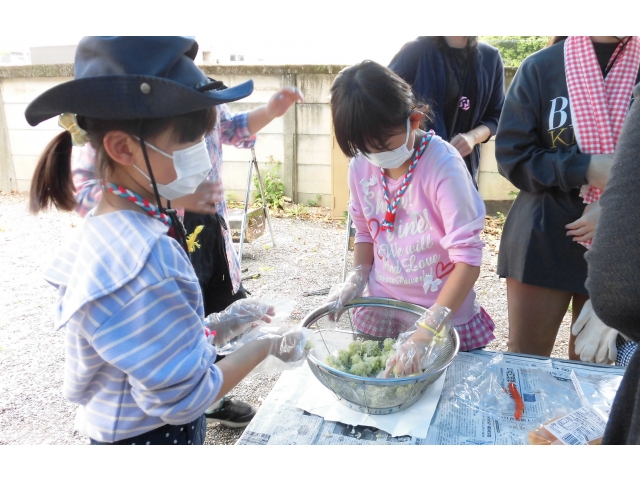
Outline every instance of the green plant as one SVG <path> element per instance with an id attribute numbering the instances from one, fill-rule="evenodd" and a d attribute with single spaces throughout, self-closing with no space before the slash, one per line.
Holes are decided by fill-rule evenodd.
<path id="1" fill-rule="evenodd" d="M 511 191 L 507 194 L 511 197 L 512 197 L 516 198 L 519 193 L 519 191 Z"/>
<path id="2" fill-rule="evenodd" d="M 497 48 L 500 52 L 505 67 L 519 67 L 523 60 L 530 55 L 545 47 L 551 37 L 545 36 L 484 36 L 479 39 Z"/>
<path id="3" fill-rule="evenodd" d="M 280 162 L 276 161 L 273 156 L 269 156 L 269 160 L 266 167 L 265 172 L 262 177 L 266 204 L 269 208 L 278 209 L 283 209 L 285 201 L 284 198 L 284 184 L 279 175 Z M 254 187 L 257 191 L 256 196 L 256 202 L 260 205 L 265 205 L 260 191 L 260 187 L 257 175 L 253 175 L 253 183 Z"/>
<path id="4" fill-rule="evenodd" d="M 290 208 L 287 212 L 288 216 L 299 217 L 307 214 L 308 211 L 306 206 L 301 204 L 294 204 L 291 209 Z"/>
<path id="5" fill-rule="evenodd" d="M 320 206 L 322 199 L 322 195 L 320 194 L 316 194 L 315 199 L 315 200 L 310 199 L 307 201 L 307 205 L 310 207 L 316 207 Z"/>

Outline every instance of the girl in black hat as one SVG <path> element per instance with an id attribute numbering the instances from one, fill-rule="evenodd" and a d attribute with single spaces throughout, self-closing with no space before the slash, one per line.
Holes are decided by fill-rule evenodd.
<path id="1" fill-rule="evenodd" d="M 65 131 L 52 140 L 40 158 L 33 178 L 30 207 L 34 213 L 53 205 L 62 210 L 73 210 L 75 203 L 70 167 L 71 146 L 88 140 L 97 151 L 103 194 L 96 208 L 87 217 L 76 239 L 54 259 L 44 276 L 60 292 L 55 325 L 66 329 L 65 396 L 79 406 L 75 427 L 95 444 L 202 444 L 206 428 L 205 410 L 232 388 L 269 354 L 288 362 L 304 359 L 305 330 L 264 336 L 216 363 L 215 338 L 232 335 L 237 322 L 217 323 L 213 332 L 206 328 L 199 282 L 189 262 L 184 230 L 169 202 L 194 191 L 212 168 L 203 137 L 215 126 L 216 105 L 249 96 L 253 82 L 220 91 L 193 63 L 198 46 L 191 37 L 86 37 L 79 43 L 75 63 L 75 80 L 48 90 L 28 105 L 25 115 L 31 126 L 58 114 Z M 160 196 L 170 200 L 165 207 Z"/>
<path id="2" fill-rule="evenodd" d="M 277 117 L 283 116 L 292 104 L 303 99 L 300 93 L 295 87 L 285 87 L 276 92 L 266 105 L 247 112 L 232 114 L 226 104 L 216 105 L 216 127 L 205 136 L 207 149 L 210 156 L 212 169 L 211 179 L 204 180 L 193 194 L 177 199 L 173 204 L 180 216 L 184 213 L 185 232 L 194 239 L 190 257 L 202 290 L 205 316 L 222 311 L 231 306 L 242 308 L 248 305 L 252 307 L 258 321 L 269 305 L 257 299 L 246 300 L 247 294 L 241 282 L 241 272 L 240 261 L 233 245 L 227 214 L 226 204 L 220 181 L 222 166 L 222 143 L 240 148 L 251 148 L 255 145 L 256 133 Z M 102 188 L 96 174 L 96 151 L 88 144 L 81 148 L 74 149 L 73 162 L 73 176 L 76 192 L 75 196 L 77 203 L 75 210 L 83 217 L 96 206 L 102 194 Z M 239 428 L 248 425 L 256 413 L 256 409 L 251 405 L 236 398 L 225 397 L 214 404 L 206 413 L 209 422 L 218 422 L 229 428 Z"/>

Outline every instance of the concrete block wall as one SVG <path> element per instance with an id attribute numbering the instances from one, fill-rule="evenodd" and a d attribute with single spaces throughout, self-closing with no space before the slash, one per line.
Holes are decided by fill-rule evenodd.
<path id="1" fill-rule="evenodd" d="M 279 66 L 203 66 L 204 73 L 232 87 L 253 78 L 256 87 L 252 95 L 240 101 L 228 105 L 232 113 L 250 110 L 265 104 L 280 87 L 294 84 L 304 93 L 305 101 L 268 125 L 258 135 L 255 149 L 263 177 L 266 172 L 269 159 L 280 162 L 279 173 L 285 185 L 285 194 L 300 203 L 320 200 L 320 205 L 333 207 L 334 190 L 341 181 L 333 178 L 332 162 L 333 154 L 332 129 L 329 102 L 329 91 L 335 76 L 344 66 L 331 65 Z M 24 111 L 29 102 L 49 88 L 72 79 L 73 65 L 35 65 L 0 68 L 0 190 L 28 191 L 33 171 L 39 155 L 48 142 L 60 131 L 56 119 L 49 120 L 34 128 L 28 125 L 24 118 Z M 236 200 L 244 200 L 251 151 L 224 145 L 223 179 L 227 195 Z M 486 200 L 509 200 L 514 187 L 498 173 L 495 159 L 493 139 L 482 147 L 479 183 L 481 196 Z M 509 85 L 514 73 L 507 68 L 505 84 Z"/>

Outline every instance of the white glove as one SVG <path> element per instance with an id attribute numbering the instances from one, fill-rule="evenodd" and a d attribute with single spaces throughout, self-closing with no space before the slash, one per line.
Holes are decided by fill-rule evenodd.
<path id="1" fill-rule="evenodd" d="M 399 336 L 395 346 L 395 354 L 387 360 L 386 368 L 382 376 L 388 378 L 392 371 L 399 377 L 406 376 L 419 373 L 429 365 L 429 360 L 441 350 L 443 334 L 447 332 L 446 328 L 441 327 L 451 318 L 451 309 L 434 303 L 418 320 L 415 325 Z"/>
<path id="2" fill-rule="evenodd" d="M 369 275 L 371 270 L 371 266 L 366 266 L 358 265 L 355 269 L 350 272 L 347 276 L 344 283 L 334 285 L 330 290 L 328 297 L 327 304 L 330 310 L 329 319 L 335 322 L 335 313 L 341 311 L 347 302 L 362 295 L 368 282 Z"/>
<path id="3" fill-rule="evenodd" d="M 604 364 L 615 362 L 617 354 L 616 341 L 618 331 L 607 326 L 598 318 L 593 309 L 590 300 L 587 300 L 571 330 L 573 335 L 576 336 L 575 347 L 576 352 L 582 361 L 599 363 Z"/>
<path id="4" fill-rule="evenodd" d="M 214 335 L 214 345 L 219 346 L 224 345 L 236 337 L 246 332 L 254 327 L 264 323 L 271 323 L 271 316 L 275 315 L 275 309 L 273 305 L 260 299 L 248 298 L 238 300 L 230 305 L 227 309 L 222 312 L 212 314 L 205 318 L 205 325 Z"/>

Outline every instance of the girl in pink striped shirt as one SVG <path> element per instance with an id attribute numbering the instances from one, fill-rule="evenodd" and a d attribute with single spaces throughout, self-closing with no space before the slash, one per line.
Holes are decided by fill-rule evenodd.
<path id="1" fill-rule="evenodd" d="M 427 315 L 404 335 L 396 359 L 405 362 L 399 370 L 409 374 L 417 369 L 417 359 L 424 354 L 435 330 L 448 322 L 455 327 L 460 337 L 462 351 L 486 346 L 493 338 L 494 322 L 477 302 L 473 286 L 479 275 L 484 243 L 479 237 L 484 228 L 485 208 L 459 152 L 432 132 L 422 131 L 419 127 L 424 116 L 429 114 L 428 108 L 417 106 L 410 86 L 389 69 L 371 61 L 365 61 L 340 72 L 331 89 L 331 106 L 336 139 L 342 151 L 351 158 L 348 179 L 351 194 L 349 211 L 356 229 L 354 260 L 355 268 L 345 283 L 333 287 L 330 297 L 333 309 L 340 310 L 348 300 L 360 295 L 392 298 L 428 307 Z M 396 327 L 371 315 L 360 314 L 354 320 L 357 328 L 365 333 L 381 337 L 398 335 Z"/>

